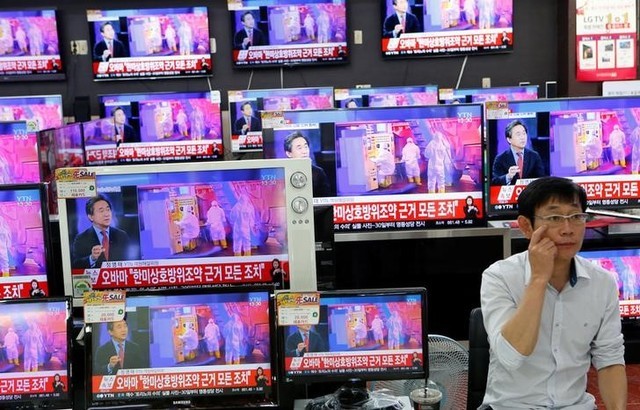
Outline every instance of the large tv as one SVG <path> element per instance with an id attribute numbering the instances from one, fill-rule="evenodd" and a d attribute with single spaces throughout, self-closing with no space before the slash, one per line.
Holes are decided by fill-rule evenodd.
<path id="1" fill-rule="evenodd" d="M 316 289 L 314 249 L 310 161 L 254 160 L 172 164 L 153 164 L 87 168 L 87 172 L 96 173 L 96 196 L 58 199 L 63 273 L 66 294 L 81 297 L 86 289 L 127 289 L 223 286 L 269 283 L 294 289 Z M 67 175 L 72 176 L 78 168 L 70 168 Z M 102 231 L 108 227 L 106 238 Z"/>
<path id="2" fill-rule="evenodd" d="M 40 174 L 38 158 L 38 144 L 35 125 L 35 121 L 0 121 L 0 184 L 6 184 L 29 183 L 40 182 Z"/>
<path id="3" fill-rule="evenodd" d="M 362 108 L 354 110 L 284 112 L 284 125 L 265 130 L 265 158 L 298 157 L 295 148 L 302 142 L 304 156 L 312 157 L 316 168 L 314 174 L 314 204 L 318 206 L 333 205 L 334 232 L 390 231 L 433 228 L 477 227 L 485 225 L 483 199 L 483 107 L 479 104 L 462 104 L 412 107 Z"/>
<path id="4" fill-rule="evenodd" d="M 640 155 L 634 155 L 634 145 L 640 149 L 640 97 L 585 97 L 581 98 L 543 99 L 532 101 L 508 101 L 487 112 L 487 126 L 489 185 L 487 212 L 492 219 L 514 219 L 517 215 L 517 199 L 519 194 L 531 180 L 543 175 L 552 175 L 570 178 L 586 188 L 589 207 L 596 210 L 616 210 L 624 208 L 637 208 L 640 204 Z M 516 141 L 517 145 L 525 145 L 522 176 L 520 174 L 514 153 L 508 141 Z M 509 135 L 517 139 L 509 139 Z"/>
<path id="5" fill-rule="evenodd" d="M 371 380 L 424 379 L 429 375 L 428 362 L 427 291 L 423 288 L 392 288 L 388 289 L 329 291 L 319 292 L 319 319 L 317 324 L 304 323 L 280 327 L 280 349 L 284 380 L 296 383 L 310 383 L 330 381 Z"/>
<path id="6" fill-rule="evenodd" d="M 59 43 L 59 35 L 55 9 L 29 10 L 0 10 L 0 71 L 0 79 L 7 81 L 61 80 L 65 78 Z"/>
<path id="7" fill-rule="evenodd" d="M 514 42 L 513 0 L 461 0 L 441 2 L 435 2 L 423 0 L 381 0 L 381 32 L 382 36 L 381 47 L 383 58 L 401 58 L 450 55 L 469 55 L 512 51 Z"/>
<path id="8" fill-rule="evenodd" d="M 206 7 L 180 7 L 182 8 L 87 10 L 92 61 L 93 75 L 95 80 L 156 78 L 206 76 L 212 74 L 212 65 L 209 28 L 208 12 Z"/>
<path id="9" fill-rule="evenodd" d="M 608 271 L 615 277 L 618 285 L 620 310 L 621 317 L 626 321 L 640 319 L 640 249 L 628 247 L 622 247 L 618 248 L 614 248 L 595 250 L 584 250 L 578 253 L 580 256 L 584 257 Z"/>
<path id="10" fill-rule="evenodd" d="M 151 293 L 127 295 L 124 319 L 112 322 L 90 324 L 86 332 L 85 345 L 88 351 L 86 366 L 87 403 L 91 406 L 143 406 L 151 408 L 217 408 L 274 407 L 278 404 L 274 385 L 276 370 L 275 322 L 273 305 L 272 288 L 239 288 L 157 291 Z"/>
<path id="11" fill-rule="evenodd" d="M 0 299 L 7 298 L 23 298 L 40 297 L 61 294 L 60 274 L 53 269 L 51 241 L 49 230 L 49 215 L 47 211 L 45 190 L 43 184 L 22 184 L 20 185 L 0 185 L 0 255 Z"/>
<path id="12" fill-rule="evenodd" d="M 333 87 L 309 87 L 303 88 L 265 89 L 251 90 L 228 90 L 228 97 L 232 152 L 241 152 L 260 151 L 262 147 L 262 130 L 263 126 L 267 127 L 281 119 L 279 113 L 283 111 L 293 111 L 327 109 L 333 108 L 334 102 L 334 92 Z"/>
<path id="13" fill-rule="evenodd" d="M 512 86 L 500 87 L 478 88 L 466 88 L 450 89 L 441 88 L 439 91 L 439 101 L 444 104 L 480 102 L 491 101 L 510 101 L 533 100 L 538 99 L 539 89 L 538 85 L 529 85 L 525 86 Z"/>
<path id="14" fill-rule="evenodd" d="M 258 67 L 287 67 L 299 65 L 310 65 L 340 63 L 347 63 L 349 55 L 347 13 L 347 0 L 279 0 L 275 2 L 264 0 L 228 0 L 228 7 L 230 11 L 232 31 L 227 38 L 232 39 L 232 61 L 235 67 L 253 68 Z"/>
<path id="15" fill-rule="evenodd" d="M 196 160 L 222 160 L 224 152 L 223 146 L 220 91 L 202 91 L 200 92 L 140 93 L 132 94 L 105 94 L 99 96 L 100 114 L 103 119 L 109 119 L 112 123 L 110 129 L 113 139 L 102 140 L 98 139 L 107 151 L 116 146 L 116 162 L 122 164 L 149 162 L 177 162 Z M 92 151 L 101 147 L 92 147 Z"/>
<path id="16" fill-rule="evenodd" d="M 34 95 L 32 96 L 16 96 L 0 97 L 0 121 L 11 121 L 34 120 L 37 125 L 37 130 L 61 127 L 63 124 L 62 95 Z"/>
<path id="17" fill-rule="evenodd" d="M 70 361 L 72 333 L 71 304 L 69 298 L 47 298 L 27 300 L 0 300 L 0 320 L 3 332 L 3 358 L 0 373 L 0 400 L 4 408 L 34 408 L 63 409 L 72 407 L 72 394 Z"/>
<path id="18" fill-rule="evenodd" d="M 406 86 L 384 87 L 334 89 L 334 95 L 336 108 L 380 107 L 399 106 L 433 105 L 438 103 L 438 85 L 426 85 L 422 86 Z"/>

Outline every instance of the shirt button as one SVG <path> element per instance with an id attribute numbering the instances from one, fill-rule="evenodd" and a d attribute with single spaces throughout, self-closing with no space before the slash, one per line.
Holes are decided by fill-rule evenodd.
<path id="1" fill-rule="evenodd" d="M 557 323 L 556 322 L 555 327 L 559 327 L 560 325 L 561 324 Z"/>
<path id="2" fill-rule="evenodd" d="M 555 348 L 553 349 L 554 353 L 557 353 L 559 351 L 557 350 L 559 349 Z"/>

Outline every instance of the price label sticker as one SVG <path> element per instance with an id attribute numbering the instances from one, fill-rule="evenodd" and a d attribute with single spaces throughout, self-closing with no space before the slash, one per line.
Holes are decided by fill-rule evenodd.
<path id="1" fill-rule="evenodd" d="M 97 193 L 95 172 L 92 171 L 86 168 L 59 168 L 55 170 L 55 175 L 57 186 L 57 190 L 58 198 L 85 198 L 95 196 Z"/>
<path id="2" fill-rule="evenodd" d="M 320 298 L 318 292 L 281 292 L 276 295 L 276 304 L 278 323 L 279 326 L 293 326 L 306 324 L 313 325 L 317 325 L 319 321 L 320 306 L 319 305 Z"/>
<path id="3" fill-rule="evenodd" d="M 123 320 L 125 316 L 126 294 L 125 290 L 113 290 L 109 291 L 91 291 L 85 292 L 83 296 L 84 314 L 85 323 L 94 323 L 111 322 Z"/>

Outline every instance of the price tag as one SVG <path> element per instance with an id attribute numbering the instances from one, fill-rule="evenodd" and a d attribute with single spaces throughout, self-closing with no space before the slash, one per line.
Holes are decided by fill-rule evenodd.
<path id="1" fill-rule="evenodd" d="M 55 174 L 57 185 L 57 190 L 58 198 L 83 198 L 95 196 L 97 194 L 95 173 L 87 168 L 59 168 L 55 170 Z"/>
<path id="2" fill-rule="evenodd" d="M 320 309 L 319 302 L 320 298 L 318 292 L 281 292 L 276 295 L 276 303 L 278 322 L 278 326 L 293 326 L 305 324 L 316 325 L 319 323 L 319 315 Z"/>
<path id="3" fill-rule="evenodd" d="M 110 322 L 123 320 L 125 316 L 126 294 L 125 290 L 114 290 L 110 291 L 93 291 L 85 292 L 83 296 L 84 314 L 85 323 L 93 323 Z"/>

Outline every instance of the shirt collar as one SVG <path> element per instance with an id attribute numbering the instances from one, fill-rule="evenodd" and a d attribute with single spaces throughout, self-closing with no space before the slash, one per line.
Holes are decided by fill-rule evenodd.
<path id="1" fill-rule="evenodd" d="M 591 277 L 585 271 L 584 269 L 578 269 L 576 262 L 576 258 L 574 257 L 571 262 L 570 266 L 569 279 L 569 283 L 571 287 L 575 287 L 577 283 L 579 277 L 586 278 L 584 279 L 588 279 Z M 527 257 L 527 262 L 525 270 L 525 286 L 529 284 L 531 277 L 531 270 Z"/>

